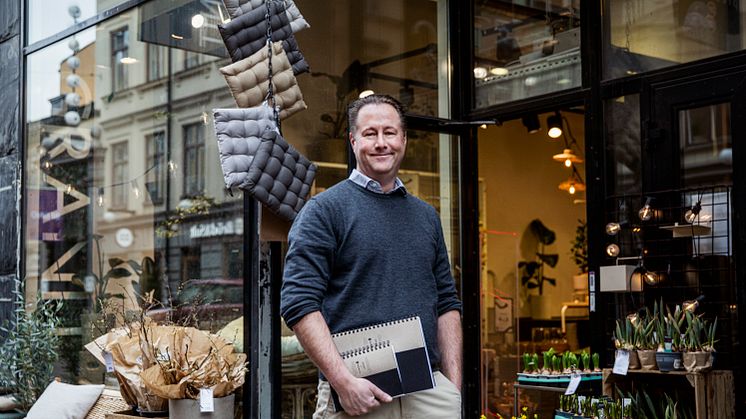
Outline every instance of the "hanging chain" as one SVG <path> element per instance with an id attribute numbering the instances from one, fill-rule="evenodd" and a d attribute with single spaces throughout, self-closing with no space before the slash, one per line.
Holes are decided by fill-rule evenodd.
<path id="1" fill-rule="evenodd" d="M 279 130 L 280 122 L 274 94 L 273 79 L 273 67 L 272 63 L 273 59 L 273 52 L 271 18 L 271 9 L 270 4 L 273 0 L 265 0 L 266 10 L 266 14 L 265 16 L 267 28 L 266 36 L 268 56 L 268 83 L 267 98 L 268 104 L 272 107 L 274 120 L 275 120 Z"/>

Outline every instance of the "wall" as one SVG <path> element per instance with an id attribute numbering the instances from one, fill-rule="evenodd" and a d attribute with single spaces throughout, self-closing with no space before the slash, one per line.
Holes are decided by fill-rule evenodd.
<path id="1" fill-rule="evenodd" d="M 0 130 L 0 323 L 9 318 L 12 311 L 11 292 L 17 274 L 18 250 L 17 229 L 18 225 L 17 210 L 19 179 L 18 175 L 20 142 L 19 123 L 20 96 L 19 88 L 20 66 L 19 56 L 21 52 L 20 35 L 21 26 L 20 11 L 21 0 L 0 1 L 0 91 L 3 92 L 0 98 Z"/>
<path id="2" fill-rule="evenodd" d="M 552 160 L 552 156 L 562 152 L 565 143 L 561 140 L 550 140 L 546 133 L 546 115 L 540 115 L 543 130 L 529 135 L 520 120 L 510 121 L 501 126 L 479 131 L 479 176 L 484 185 L 486 201 L 479 207 L 486 212 L 485 227 L 488 232 L 486 242 L 486 268 L 493 273 L 483 279 L 485 296 L 502 295 L 516 298 L 515 266 L 518 260 L 533 260 L 534 256 L 527 235 L 527 227 L 531 221 L 538 218 L 550 229 L 556 232 L 556 240 L 545 252 L 559 254 L 559 261 L 556 267 L 545 272 L 546 276 L 557 279 L 557 286 L 544 285 L 544 304 L 552 317 L 559 317 L 562 302 L 571 301 L 572 293 L 572 276 L 579 273 L 569 254 L 578 219 L 585 219 L 585 203 L 574 204 L 573 199 L 584 199 L 584 193 L 577 193 L 573 196 L 557 188 L 559 183 L 569 178 L 571 171 L 561 163 Z M 564 113 L 570 122 L 572 131 L 582 151 L 584 145 L 583 116 L 575 114 Z M 519 313 L 522 317 L 530 315 L 525 288 L 518 286 Z M 492 306 L 491 298 L 487 298 L 485 306 Z M 579 167 L 580 174 L 585 174 L 582 163 Z M 496 233 L 516 233 L 513 236 Z"/>

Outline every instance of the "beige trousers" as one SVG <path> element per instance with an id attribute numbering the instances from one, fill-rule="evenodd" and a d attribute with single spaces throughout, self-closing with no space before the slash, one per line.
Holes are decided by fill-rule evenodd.
<path id="1" fill-rule="evenodd" d="M 440 372 L 435 372 L 434 376 L 437 386 L 433 389 L 410 394 L 393 399 L 390 403 L 383 404 L 374 411 L 356 418 L 378 419 L 461 419 L 461 394 L 453 383 Z M 319 381 L 318 390 L 318 400 L 313 419 L 346 419 L 352 417 L 343 412 L 335 412 L 329 383 L 325 381 Z"/>

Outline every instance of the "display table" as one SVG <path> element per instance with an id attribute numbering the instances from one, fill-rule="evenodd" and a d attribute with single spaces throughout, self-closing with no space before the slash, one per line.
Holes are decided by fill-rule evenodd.
<path id="1" fill-rule="evenodd" d="M 548 375 L 530 374 L 519 373 L 514 388 L 514 416 L 519 417 L 519 391 L 522 390 L 551 392 L 564 394 L 571 379 L 571 374 Z M 581 381 L 575 394 L 590 393 L 594 391 L 600 391 L 600 385 L 602 382 L 602 372 L 594 372 L 592 373 L 581 373 Z"/>
<path id="2" fill-rule="evenodd" d="M 726 370 L 715 370 L 705 373 L 691 373 L 684 371 L 661 372 L 657 370 L 629 370 L 626 376 L 613 374 L 611 369 L 603 369 L 603 394 L 609 396 L 615 396 L 615 386 L 631 386 L 634 382 L 647 383 L 661 383 L 661 385 L 671 385 L 672 380 L 688 383 L 694 394 L 696 418 L 701 419 L 730 418 L 735 417 L 735 401 L 733 375 L 732 371 Z"/>

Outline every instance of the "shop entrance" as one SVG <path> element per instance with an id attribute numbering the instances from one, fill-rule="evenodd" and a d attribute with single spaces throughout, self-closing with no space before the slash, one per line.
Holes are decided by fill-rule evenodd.
<path id="1" fill-rule="evenodd" d="M 541 353 L 552 348 L 559 353 L 567 351 L 577 352 L 589 346 L 585 209 L 584 128 L 583 108 L 577 107 L 530 115 L 478 131 L 480 255 L 481 259 L 481 390 L 482 412 L 488 418 L 513 416 L 522 406 L 542 417 L 552 417 L 558 393 L 546 393 L 520 387 L 516 393 L 517 374 L 525 369 L 521 358 L 524 353 Z"/>

